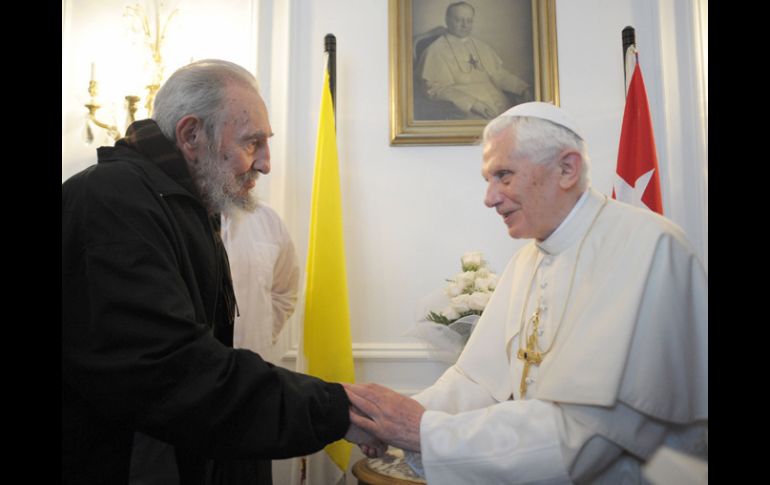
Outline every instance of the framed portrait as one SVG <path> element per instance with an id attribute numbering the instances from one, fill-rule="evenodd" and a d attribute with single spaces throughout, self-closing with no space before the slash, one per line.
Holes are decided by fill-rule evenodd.
<path id="1" fill-rule="evenodd" d="M 463 145 L 477 143 L 488 121 L 513 106 L 528 101 L 547 101 L 559 105 L 557 54 L 554 0 L 471 0 L 464 2 L 449 0 L 389 0 L 390 102 L 391 145 Z"/>

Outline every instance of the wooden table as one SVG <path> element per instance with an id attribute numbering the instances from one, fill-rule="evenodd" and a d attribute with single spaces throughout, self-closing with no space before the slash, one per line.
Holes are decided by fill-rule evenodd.
<path id="1" fill-rule="evenodd" d="M 358 479 L 358 485 L 415 485 L 426 484 L 426 481 L 414 481 L 385 475 L 369 467 L 368 463 L 369 459 L 367 458 L 363 458 L 356 463 L 352 470 L 353 475 Z"/>

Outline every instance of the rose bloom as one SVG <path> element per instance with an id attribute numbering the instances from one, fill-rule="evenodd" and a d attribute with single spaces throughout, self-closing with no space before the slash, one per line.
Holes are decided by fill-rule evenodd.
<path id="1" fill-rule="evenodd" d="M 497 275 L 492 273 L 485 277 L 479 278 L 475 280 L 474 286 L 476 290 L 483 291 L 492 291 L 495 289 L 497 281 Z"/>
<path id="2" fill-rule="evenodd" d="M 455 320 L 459 318 L 459 313 L 451 306 L 447 306 L 441 313 L 443 316 L 450 320 Z"/>
<path id="3" fill-rule="evenodd" d="M 452 282 L 446 286 L 444 290 L 445 294 L 446 294 L 451 298 L 455 297 L 459 295 L 463 292 L 464 287 L 456 282 Z"/>
<path id="4" fill-rule="evenodd" d="M 490 293 L 484 292 L 475 292 L 468 296 L 468 304 L 471 310 L 476 310 L 483 311 L 490 297 Z"/>
<path id="5" fill-rule="evenodd" d="M 472 266 L 476 268 L 480 267 L 482 263 L 482 252 L 466 252 L 462 257 L 461 262 L 462 260 L 462 267 L 465 268 L 469 266 Z"/>
<path id="6" fill-rule="evenodd" d="M 452 298 L 451 304 L 455 311 L 459 314 L 469 311 L 470 307 L 470 303 L 469 299 L 470 295 L 466 294 L 461 294 L 456 297 Z"/>
<path id="7" fill-rule="evenodd" d="M 454 280 L 457 284 L 463 288 L 467 288 L 469 289 L 473 287 L 474 282 L 476 278 L 476 274 L 475 271 L 465 271 L 467 272 L 460 273 L 455 276 Z"/>

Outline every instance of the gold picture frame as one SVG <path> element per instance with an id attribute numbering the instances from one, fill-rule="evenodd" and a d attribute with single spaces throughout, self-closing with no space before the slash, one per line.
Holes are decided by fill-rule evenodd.
<path id="1" fill-rule="evenodd" d="M 453 50 L 450 41 L 449 29 L 440 25 L 450 21 L 445 15 L 448 6 L 453 0 L 389 0 L 390 141 L 392 146 L 411 145 L 467 145 L 477 143 L 488 120 L 467 109 L 468 104 L 448 98 L 448 94 L 435 95 L 438 89 L 430 90 L 424 75 L 416 76 L 417 71 L 425 73 L 425 65 L 437 66 L 439 52 L 438 42 L 430 55 L 427 49 L 437 40 L 445 44 L 444 52 L 454 56 L 454 64 L 461 72 L 464 64 L 468 71 L 485 68 L 483 60 L 492 65 L 492 59 L 502 61 L 502 68 L 517 70 L 525 74 L 513 74 L 529 85 L 518 100 L 498 88 L 490 88 L 506 95 L 508 107 L 530 100 L 547 101 L 559 104 L 556 27 L 555 22 L 555 0 L 469 0 L 473 12 L 472 35 L 467 38 L 469 60 L 460 59 L 462 49 Z M 476 25 L 489 27 L 477 34 Z M 498 98 L 497 111 L 502 106 Z M 482 62 L 474 60 L 474 48 L 476 57 Z M 433 24 L 437 25 L 432 29 L 427 28 Z"/>

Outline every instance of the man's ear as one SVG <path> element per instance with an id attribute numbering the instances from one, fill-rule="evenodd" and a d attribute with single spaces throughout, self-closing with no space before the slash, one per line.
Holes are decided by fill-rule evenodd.
<path id="1" fill-rule="evenodd" d="M 186 115 L 177 122 L 175 133 L 177 146 L 180 150 L 187 161 L 196 160 L 205 143 L 202 134 L 202 123 L 200 119 L 193 115 Z"/>
<path id="2" fill-rule="evenodd" d="M 579 152 L 572 150 L 570 151 L 562 152 L 560 159 L 558 161 L 558 166 L 560 173 L 560 177 L 559 184 L 562 189 L 569 190 L 579 182 L 580 176 L 584 162 Z"/>

